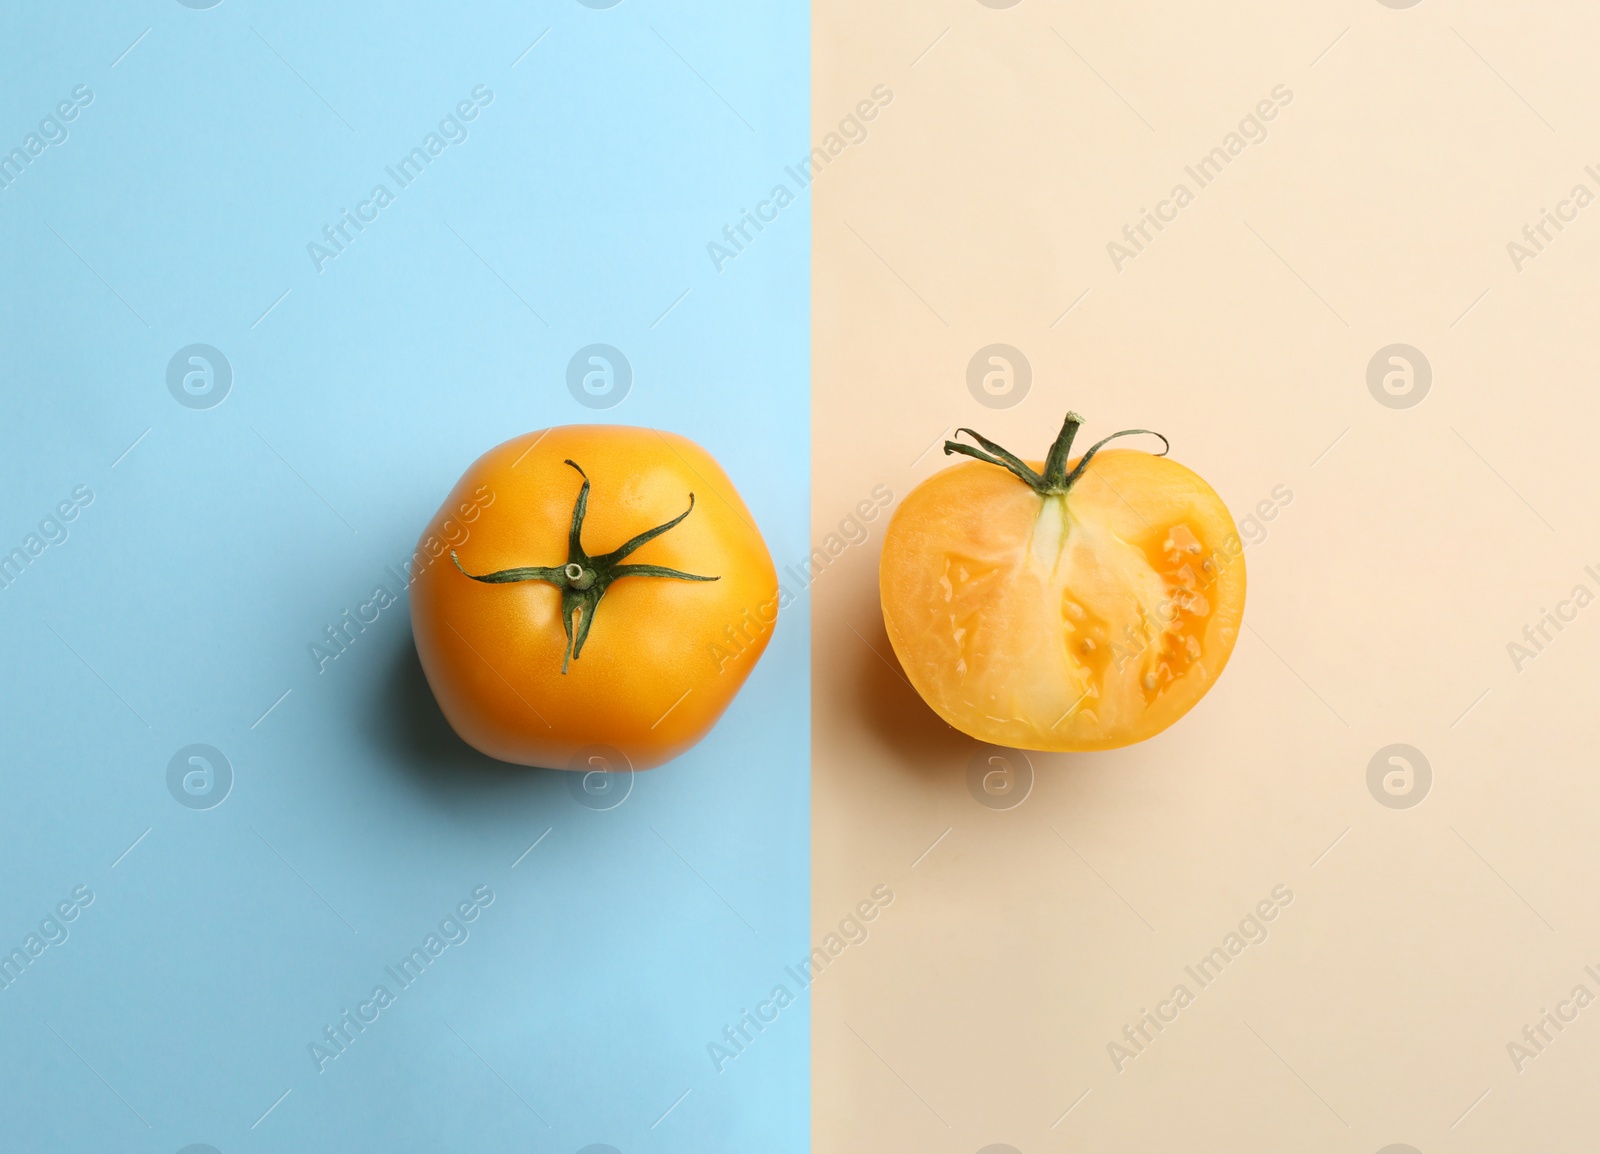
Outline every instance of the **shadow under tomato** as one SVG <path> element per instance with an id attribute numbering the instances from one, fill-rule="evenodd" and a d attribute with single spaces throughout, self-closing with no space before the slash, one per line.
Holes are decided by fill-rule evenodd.
<path id="1" fill-rule="evenodd" d="M 990 746 L 950 726 L 931 709 L 908 682 L 879 619 L 868 618 L 876 627 L 873 633 L 856 622 L 857 637 L 846 633 L 849 675 L 843 682 L 853 687 L 849 707 L 859 711 L 868 731 L 887 756 L 877 759 L 891 764 L 902 774 L 942 788 L 952 779 L 965 779 L 975 754 Z M 1091 807 L 1094 795 L 1106 788 L 1106 777 L 1069 771 L 1109 768 L 1119 765 L 1119 751 L 1096 753 L 1062 753 L 1027 749 L 1021 751 L 1036 776 L 1049 775 L 1054 803 L 1069 808 Z"/>
<path id="2" fill-rule="evenodd" d="M 975 745 L 974 740 L 944 722 L 922 699 L 906 678 L 885 632 L 874 598 L 870 613 L 856 614 L 851 631 L 844 634 L 844 662 L 850 674 L 842 681 L 853 688 L 850 698 L 869 731 L 891 756 L 889 760 L 900 770 L 928 779 L 943 778 L 963 771 Z"/>
<path id="3" fill-rule="evenodd" d="M 388 658 L 390 665 L 365 719 L 369 737 L 411 784 L 441 800 L 475 796 L 481 802 L 485 796 L 497 802 L 524 798 L 531 806 L 546 801 L 554 804 L 567 793 L 563 772 L 517 765 L 494 759 L 474 749 L 457 735 L 444 716 L 427 681 L 409 631 Z"/>

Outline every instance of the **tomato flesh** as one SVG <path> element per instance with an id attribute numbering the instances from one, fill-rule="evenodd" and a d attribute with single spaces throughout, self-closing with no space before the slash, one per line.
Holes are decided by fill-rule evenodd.
<path id="1" fill-rule="evenodd" d="M 1119 747 L 1154 735 L 1181 717 L 1214 683 L 1232 652 L 1242 615 L 1245 587 L 1242 545 L 1224 503 L 1199 476 L 1170 460 L 1127 450 L 1100 451 L 1069 493 L 1041 496 L 1001 467 L 967 462 L 941 472 L 908 495 L 889 525 L 879 574 L 887 633 L 909 679 L 930 706 L 955 728 L 996 745 L 1042 750 L 1092 750 Z"/>

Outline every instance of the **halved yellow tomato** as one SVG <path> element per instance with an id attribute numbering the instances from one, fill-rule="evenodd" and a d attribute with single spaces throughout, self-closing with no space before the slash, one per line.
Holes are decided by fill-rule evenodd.
<path id="1" fill-rule="evenodd" d="M 890 521 L 880 565 L 880 593 L 888 637 L 913 687 L 946 722 L 972 737 L 1001 746 L 1050 751 L 1101 750 L 1127 745 L 1157 734 L 1184 715 L 1213 686 L 1232 652 L 1242 619 L 1246 585 L 1242 543 L 1224 502 L 1202 478 L 1161 454 L 1101 448 L 1108 440 L 1149 430 L 1125 430 L 1101 441 L 1075 460 L 1068 456 L 1082 417 L 1070 412 L 1045 462 L 1027 462 L 967 428 L 977 446 L 947 440 L 944 451 L 976 458 L 938 473 L 908 494 Z"/>

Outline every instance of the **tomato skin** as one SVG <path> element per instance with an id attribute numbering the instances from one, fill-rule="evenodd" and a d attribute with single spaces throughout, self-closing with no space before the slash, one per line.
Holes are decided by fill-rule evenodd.
<path id="1" fill-rule="evenodd" d="M 1049 751 L 1114 749 L 1153 736 L 1180 719 L 1214 683 L 1229 659 L 1242 621 L 1246 584 L 1241 541 L 1224 503 L 1202 478 L 1169 459 L 1124 449 L 1099 451 L 1070 493 L 1043 497 L 1006 470 L 988 463 L 961 463 L 932 476 L 907 495 L 888 525 L 880 567 L 880 595 L 888 637 L 913 687 L 948 725 L 994 745 Z"/>
<path id="2" fill-rule="evenodd" d="M 575 425 L 530 432 L 487 451 L 466 471 L 422 534 L 414 563 L 422 569 L 411 591 L 411 620 L 419 657 L 435 697 L 456 734 L 481 752 L 506 762 L 559 769 L 615 768 L 615 752 L 633 769 L 648 769 L 676 757 L 704 737 L 734 697 L 767 646 L 778 609 L 778 582 L 770 555 L 747 507 L 720 466 L 704 449 L 678 434 L 625 426 Z M 586 643 L 562 673 L 567 638 L 562 621 L 562 590 L 538 579 L 492 585 L 470 577 L 518 567 L 565 565 L 574 507 L 583 479 L 567 460 L 579 465 L 591 484 L 581 538 L 586 553 L 596 557 L 683 513 L 694 493 L 694 509 L 681 523 L 638 548 L 626 561 L 718 578 L 707 583 L 651 576 L 619 577 L 598 602 Z M 608 760 L 590 763 L 590 752 Z"/>

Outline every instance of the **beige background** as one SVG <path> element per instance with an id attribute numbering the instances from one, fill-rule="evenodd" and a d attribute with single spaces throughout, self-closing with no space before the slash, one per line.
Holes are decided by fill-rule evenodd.
<path id="1" fill-rule="evenodd" d="M 1294 495 L 1246 554 L 1251 586 L 1242 637 L 1221 683 L 1185 720 L 1149 743 L 1108 754 L 1031 756 L 1038 780 L 1015 809 L 987 809 L 965 782 L 975 743 L 941 724 L 898 676 L 876 602 L 883 518 L 819 578 L 814 596 L 814 931 L 819 941 L 880 883 L 896 900 L 814 984 L 814 1134 L 818 1151 L 1105 1150 L 1485 1151 L 1594 1149 L 1600 1003 L 1586 1009 L 1518 1074 L 1506 1045 L 1580 983 L 1600 993 L 1600 866 L 1595 699 L 1600 607 L 1589 607 L 1518 673 L 1506 646 L 1600 564 L 1595 452 L 1600 205 L 1590 205 L 1518 272 L 1505 246 L 1600 165 L 1600 13 L 1592 6 L 1425 2 L 1402 11 L 1375 2 L 1091 7 L 1031 0 L 997 11 L 971 0 L 865 5 L 816 0 L 814 132 L 819 139 L 879 83 L 895 98 L 814 184 L 814 532 L 821 542 L 878 483 L 900 496 L 947 462 L 933 445 L 961 424 L 1039 458 L 1069 405 L 1089 417 L 1084 437 L 1151 426 L 1243 516 L 1281 484 Z M 1253 144 L 1119 273 L 1105 249 L 1193 165 L 1280 83 L 1294 98 Z M 994 341 L 1016 346 L 1033 366 L 1033 390 L 1012 409 L 986 409 L 966 389 L 968 359 Z M 1368 759 L 1395 742 L 1417 746 L 1433 766 L 1432 790 L 1414 809 L 1387 809 L 1367 790 Z M 1413 409 L 1387 408 L 1367 391 L 1367 362 L 1394 341 L 1418 347 L 1433 367 L 1432 391 Z M 1279 884 L 1296 895 L 1269 930 L 1204 991 L 1183 973 Z M 1197 997 L 1137 1060 L 1116 1071 L 1106 1045 L 1182 980 Z"/>

